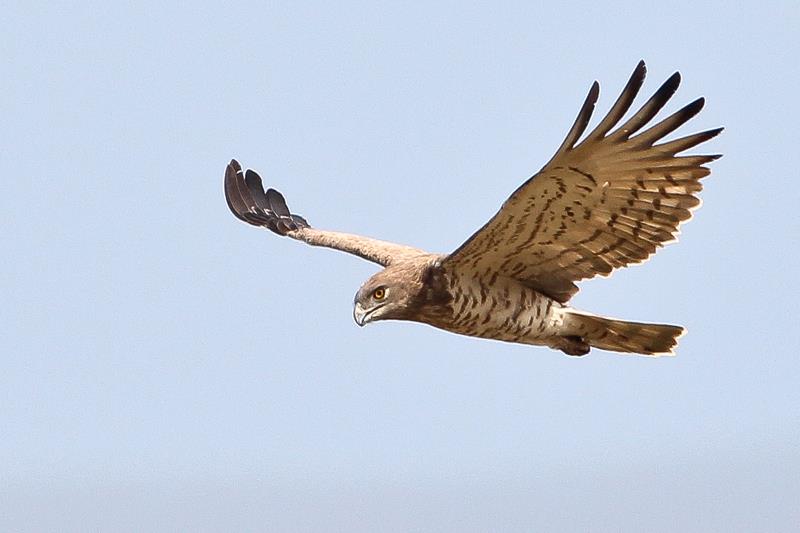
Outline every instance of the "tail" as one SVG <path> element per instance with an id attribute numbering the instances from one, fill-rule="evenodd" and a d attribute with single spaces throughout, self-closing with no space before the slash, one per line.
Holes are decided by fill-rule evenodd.
<path id="1" fill-rule="evenodd" d="M 649 356 L 674 355 L 674 351 L 678 338 L 684 334 L 685 330 L 679 326 L 630 322 L 608 318 L 574 310 L 569 310 L 564 319 L 564 326 L 570 336 L 579 337 L 580 341 L 594 348 L 625 353 L 632 353 Z"/>

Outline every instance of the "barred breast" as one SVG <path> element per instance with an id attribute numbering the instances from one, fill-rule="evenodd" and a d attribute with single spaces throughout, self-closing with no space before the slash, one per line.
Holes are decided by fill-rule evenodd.
<path id="1" fill-rule="evenodd" d="M 480 276 L 468 276 L 450 272 L 446 277 L 446 287 L 452 298 L 450 303 L 451 313 L 449 319 L 433 325 L 452 332 L 466 335 L 529 344 L 548 344 L 547 340 L 556 335 L 563 321 L 563 305 L 548 297 L 513 280 L 496 275 Z"/>

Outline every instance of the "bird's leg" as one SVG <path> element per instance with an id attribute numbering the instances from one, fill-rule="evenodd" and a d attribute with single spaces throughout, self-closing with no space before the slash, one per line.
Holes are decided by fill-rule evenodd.
<path id="1" fill-rule="evenodd" d="M 589 353 L 591 346 L 581 337 L 573 335 L 566 336 L 560 336 L 554 337 L 548 345 L 552 348 L 557 349 L 570 356 L 583 356 Z"/>

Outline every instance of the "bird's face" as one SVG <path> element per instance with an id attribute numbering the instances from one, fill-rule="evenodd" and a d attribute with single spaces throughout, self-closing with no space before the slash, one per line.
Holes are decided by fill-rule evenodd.
<path id="1" fill-rule="evenodd" d="M 401 319 L 405 316 L 410 299 L 409 291 L 405 288 L 403 284 L 384 276 L 379 273 L 364 284 L 355 295 L 353 315 L 355 321 L 359 326 L 363 326 L 372 321 L 391 319 Z"/>

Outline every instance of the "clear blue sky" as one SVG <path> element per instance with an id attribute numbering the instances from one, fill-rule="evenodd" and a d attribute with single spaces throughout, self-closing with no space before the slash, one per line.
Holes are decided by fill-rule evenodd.
<path id="1" fill-rule="evenodd" d="M 15 2 L 4 7 L 0 47 L 2 194 L 0 198 L 0 530 L 501 531 L 789 531 L 800 523 L 800 380 L 798 342 L 799 159 L 797 146 L 800 8 L 796 2 L 681 3 L 569 6 L 559 2 L 506 4 L 303 3 L 184 6 Z M 367 234 L 441 252 L 452 250 L 491 216 L 510 193 L 549 158 L 564 137 L 593 79 L 601 81 L 600 111 L 606 111 L 640 58 L 648 61 L 648 94 L 676 69 L 685 78 L 670 111 L 704 94 L 707 108 L 684 132 L 727 126 L 707 150 L 724 153 L 706 183 L 704 204 L 674 244 L 646 264 L 582 284 L 576 306 L 623 318 L 679 323 L 688 327 L 677 357 L 652 360 L 596 352 L 579 360 L 549 350 L 460 337 L 412 323 L 382 323 L 359 329 L 350 316 L 353 294 L 376 266 L 347 255 L 316 249 L 241 224 L 228 211 L 222 193 L 223 166 L 234 156 L 285 194 L 291 207 L 319 227 Z"/>

